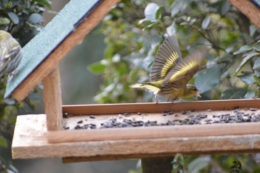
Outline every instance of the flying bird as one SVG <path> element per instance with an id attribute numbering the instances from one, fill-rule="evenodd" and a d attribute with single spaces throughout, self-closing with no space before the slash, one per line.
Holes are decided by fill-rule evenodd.
<path id="1" fill-rule="evenodd" d="M 177 98 L 185 98 L 195 96 L 200 97 L 198 89 L 193 85 L 187 83 L 195 74 L 199 69 L 199 67 L 204 58 L 207 54 L 207 50 L 197 51 L 191 53 L 190 55 L 183 59 L 182 58 L 178 43 L 176 37 L 172 35 L 173 36 L 167 36 L 158 51 L 154 60 L 150 74 L 150 82 L 140 83 L 134 84 L 130 86 L 133 88 L 142 88 L 147 90 L 151 92 L 155 95 L 156 103 L 158 103 L 158 95 L 166 98 L 170 101 L 174 102 Z"/>

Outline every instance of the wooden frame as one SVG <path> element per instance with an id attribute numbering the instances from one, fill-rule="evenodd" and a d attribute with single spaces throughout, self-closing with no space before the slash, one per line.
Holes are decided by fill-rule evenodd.
<path id="1" fill-rule="evenodd" d="M 260 123 L 250 123 L 222 124 L 206 125 L 158 127 L 136 128 L 110 129 L 86 130 L 75 130 L 47 131 L 46 126 L 45 115 L 27 115 L 18 117 L 13 142 L 13 158 L 20 158 L 55 157 L 65 157 L 64 162 L 86 161 L 150 157 L 170 156 L 175 153 L 192 154 L 219 153 L 225 153 L 229 152 L 233 153 L 250 152 L 260 151 Z M 93 114 L 97 116 L 110 116 L 125 112 L 139 112 L 148 113 L 161 112 L 165 110 L 169 110 L 175 112 L 194 109 L 192 110 L 201 111 L 211 109 L 208 114 L 213 114 L 222 110 L 232 110 L 238 108 L 260 108 L 260 100 L 231 100 L 209 101 L 188 102 L 180 103 L 161 103 L 157 105 L 153 103 L 125 104 L 99 105 L 87 105 L 63 106 L 63 112 L 67 112 L 79 118 Z M 28 126 L 29 123 L 33 127 Z"/>

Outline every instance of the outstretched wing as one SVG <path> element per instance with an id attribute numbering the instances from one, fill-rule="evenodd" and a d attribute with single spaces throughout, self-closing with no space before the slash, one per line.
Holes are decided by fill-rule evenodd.
<path id="1" fill-rule="evenodd" d="M 207 50 L 206 49 L 202 51 L 196 51 L 191 54 L 187 57 L 181 61 L 178 62 L 169 72 L 166 76 L 163 82 L 164 84 L 169 83 L 174 83 L 180 85 L 186 85 L 187 83 L 194 75 L 198 70 L 200 65 L 204 58 L 207 54 Z"/>
<path id="2" fill-rule="evenodd" d="M 179 47 L 178 42 L 175 36 L 171 35 L 173 36 L 168 36 L 166 37 L 164 42 L 161 46 L 158 51 L 155 59 L 153 63 L 151 72 L 150 73 L 150 79 L 151 81 L 155 81 L 163 79 L 167 74 L 172 67 L 179 61 L 181 60 L 181 53 Z"/>

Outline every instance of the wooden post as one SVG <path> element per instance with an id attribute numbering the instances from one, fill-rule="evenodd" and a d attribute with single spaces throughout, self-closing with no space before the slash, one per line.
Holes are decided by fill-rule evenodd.
<path id="1" fill-rule="evenodd" d="M 44 91 L 44 98 L 45 112 L 47 120 L 47 130 L 50 131 L 56 131 L 61 129 L 62 121 L 62 104 L 61 95 L 60 82 L 60 78 L 59 67 L 57 66 L 50 74 L 43 79 Z"/>
<path id="2" fill-rule="evenodd" d="M 231 4 L 237 8 L 245 15 L 259 28 L 260 28 L 260 11 L 253 3 L 248 0 L 229 0 Z"/>
<path id="3" fill-rule="evenodd" d="M 173 157 L 164 157 L 162 158 L 143 158 L 142 161 L 142 169 L 143 173 L 171 173 L 172 168 L 172 164 L 171 162 L 173 161 Z"/>

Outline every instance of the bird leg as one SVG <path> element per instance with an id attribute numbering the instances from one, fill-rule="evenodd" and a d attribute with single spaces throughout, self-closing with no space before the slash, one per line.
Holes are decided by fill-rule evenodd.
<path id="1" fill-rule="evenodd" d="M 177 98 L 173 98 L 169 97 L 167 101 L 168 102 L 172 101 L 171 102 L 173 103 Z"/>
<path id="2" fill-rule="evenodd" d="M 172 103 L 174 103 L 174 101 L 178 98 L 175 98 L 171 99 Z"/>
<path id="3" fill-rule="evenodd" d="M 156 94 L 155 97 L 156 103 L 154 104 L 158 104 L 158 96 Z"/>

